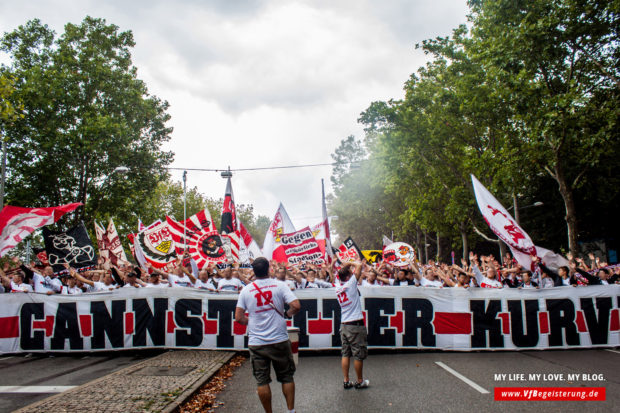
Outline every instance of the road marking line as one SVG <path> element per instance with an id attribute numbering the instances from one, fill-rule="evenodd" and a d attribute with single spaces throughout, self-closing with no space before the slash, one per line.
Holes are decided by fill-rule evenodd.
<path id="1" fill-rule="evenodd" d="M 73 389 L 78 386 L 0 386 L 0 393 L 61 393 L 65 391 Z"/>
<path id="2" fill-rule="evenodd" d="M 489 392 L 471 380 L 441 362 L 434 362 L 438 365 L 464 382 L 481 393 L 484 394 L 488 394 Z"/>
<path id="3" fill-rule="evenodd" d="M 608 349 L 605 350 L 607 351 L 615 353 L 620 354 L 620 351 L 619 351 Z"/>
<path id="4" fill-rule="evenodd" d="M 0 358 L 0 361 L 7 360 L 12 358 L 15 356 L 10 356 L 8 357 Z"/>

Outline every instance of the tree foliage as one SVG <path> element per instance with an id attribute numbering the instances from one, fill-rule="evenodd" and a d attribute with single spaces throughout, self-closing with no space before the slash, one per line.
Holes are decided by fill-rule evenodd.
<path id="1" fill-rule="evenodd" d="M 161 145 L 169 139 L 167 103 L 148 93 L 146 86 L 137 76 L 137 69 L 132 65 L 130 49 L 134 46 L 132 32 L 120 32 L 117 26 L 106 24 L 105 20 L 87 17 L 80 25 L 66 24 L 64 33 L 59 36 L 38 20 L 33 20 L 2 37 L 1 48 L 11 59 L 10 66 L 1 66 L 1 73 L 15 78 L 15 91 L 9 99 L 23 104 L 23 117 L 5 128 L 8 142 L 8 165 L 7 198 L 13 204 L 27 206 L 46 206 L 82 201 L 86 206 L 73 215 L 73 222 L 84 220 L 89 228 L 94 220 L 112 214 L 123 216 L 139 209 L 154 187 L 168 175 L 164 167 L 172 161 L 172 153 L 161 150 Z M 117 167 L 127 167 L 131 170 L 126 174 L 115 172 Z"/>
<path id="2" fill-rule="evenodd" d="M 601 217 L 590 208 L 580 211 L 577 206 L 595 202 L 599 212 L 607 210 L 619 198 L 613 171 L 618 169 L 619 70 L 618 33 L 619 11 L 614 2 L 587 2 L 572 0 L 539 0 L 533 1 L 492 0 L 471 2 L 471 27 L 459 26 L 450 36 L 427 40 L 418 45 L 432 60 L 409 77 L 402 99 L 372 103 L 359 119 L 365 126 L 364 157 L 372 160 L 372 173 L 364 177 L 356 170 L 334 169 L 335 198 L 331 202 L 331 212 L 348 216 L 336 226 L 339 233 L 355 232 L 355 222 L 379 222 L 383 216 L 387 227 L 403 240 L 419 244 L 420 231 L 451 239 L 453 248 L 460 242 L 466 252 L 468 239 L 485 227 L 476 206 L 469 175 L 473 173 L 508 207 L 516 200 L 523 207 L 541 200 L 546 209 L 524 209 L 520 217 L 526 219 L 525 228 L 539 245 L 576 250 L 577 222 L 584 228 L 601 228 L 583 235 L 608 236 L 619 224 L 616 216 L 606 216 L 607 230 L 600 225 Z M 334 159 L 349 159 L 338 154 L 344 150 L 356 155 L 353 136 L 341 142 Z M 604 201 L 596 197 L 595 192 L 606 194 Z M 354 208 L 344 213 L 348 203 Z M 562 231 L 562 216 L 566 220 Z"/>

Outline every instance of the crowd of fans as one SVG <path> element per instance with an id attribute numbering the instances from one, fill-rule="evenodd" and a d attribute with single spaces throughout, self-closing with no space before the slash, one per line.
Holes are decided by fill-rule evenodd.
<path id="1" fill-rule="evenodd" d="M 501 263 L 492 255 L 479 257 L 471 252 L 468 260 L 462 259 L 460 265 L 441 263 L 430 260 L 425 265 L 413 259 L 406 266 L 395 266 L 380 260 L 374 264 L 364 261 L 360 285 L 365 287 L 396 286 L 450 288 L 512 288 L 525 289 L 570 286 L 606 285 L 620 282 L 620 265 L 611 266 L 590 254 L 588 264 L 584 259 L 568 255 L 569 267 L 559 267 L 556 272 L 546 266 L 536 257 L 532 257 L 534 271 L 521 267 L 508 253 Z M 77 294 L 116 290 L 120 288 L 158 288 L 179 287 L 192 288 L 214 292 L 228 292 L 237 293 L 247 284 L 255 280 L 251 268 L 245 268 L 237 263 L 223 268 L 212 263 L 200 271 L 194 261 L 186 255 L 162 269 L 156 269 L 147 263 L 144 268 L 126 263 L 118 266 L 100 261 L 96 268 L 80 272 L 66 265 L 66 270 L 56 275 L 51 266 L 24 265 L 17 257 L 4 264 L 4 268 L 0 270 L 1 292 L 31 292 L 49 294 Z M 338 282 L 338 264 L 304 265 L 293 267 L 272 260 L 270 268 L 271 277 L 283 282 L 292 290 L 312 288 L 334 288 Z"/>

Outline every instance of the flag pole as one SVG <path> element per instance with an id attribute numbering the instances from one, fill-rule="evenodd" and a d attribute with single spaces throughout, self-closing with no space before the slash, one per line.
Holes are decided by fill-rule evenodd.
<path id="1" fill-rule="evenodd" d="M 187 199 L 186 194 L 186 184 L 187 172 L 186 169 L 183 173 L 183 191 L 184 195 L 183 206 L 184 210 L 183 225 L 184 230 L 183 243 L 184 247 L 183 249 L 183 253 L 185 253 L 186 247 L 187 249 L 186 236 L 186 224 L 185 222 L 187 218 L 186 217 L 186 203 Z"/>

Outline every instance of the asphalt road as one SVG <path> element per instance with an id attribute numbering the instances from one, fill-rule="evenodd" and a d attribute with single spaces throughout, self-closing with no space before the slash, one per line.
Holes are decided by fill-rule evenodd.
<path id="1" fill-rule="evenodd" d="M 77 386 L 118 370 L 145 359 L 160 354 L 161 350 L 156 351 L 122 352 L 98 353 L 91 355 L 80 354 L 76 355 L 57 354 L 51 357 L 47 355 L 26 355 L 0 356 L 0 412 L 9 412 L 50 396 L 70 387 L 63 386 Z M 88 411 L 86 405 L 84 411 Z"/>
<path id="2" fill-rule="evenodd" d="M 370 388 L 363 390 L 343 390 L 339 355 L 302 354 L 296 375 L 296 411 L 301 413 L 314 412 L 494 412 L 609 412 L 620 409 L 620 349 L 608 350 L 590 350 L 464 353 L 448 352 L 371 353 L 365 364 L 365 377 L 370 379 Z M 606 401 L 571 402 L 567 401 L 494 401 L 494 387 L 606 387 Z M 237 371 L 217 400 L 224 403 L 216 412 L 262 411 L 255 389 L 249 359 Z M 274 412 L 286 412 L 286 404 L 272 371 L 272 388 Z M 583 380 L 567 381 L 568 374 L 602 374 L 604 381 Z M 529 380 L 528 374 L 555 374 L 564 374 L 562 381 Z M 525 380 L 496 380 L 495 374 L 525 374 Z M 459 378 L 452 373 L 460 374 L 464 379 Z"/>

